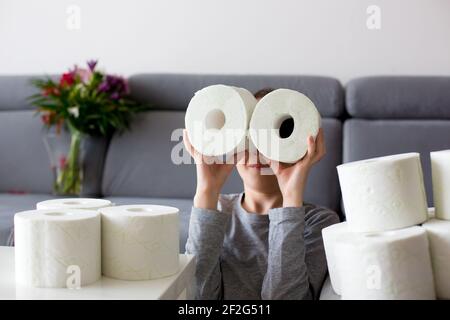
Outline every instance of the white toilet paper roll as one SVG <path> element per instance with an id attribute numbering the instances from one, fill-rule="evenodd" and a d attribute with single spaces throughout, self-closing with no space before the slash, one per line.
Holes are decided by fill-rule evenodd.
<path id="1" fill-rule="evenodd" d="M 450 221 L 432 219 L 423 224 L 422 226 L 427 231 L 430 248 L 430 252 L 434 274 L 436 294 L 439 299 L 450 299 Z"/>
<path id="2" fill-rule="evenodd" d="M 103 199 L 85 198 L 64 198 L 62 199 L 56 199 L 48 200 L 37 203 L 36 209 L 79 209 L 96 210 L 100 208 L 108 207 L 112 205 L 111 201 Z"/>
<path id="3" fill-rule="evenodd" d="M 436 217 L 440 219 L 450 220 L 450 150 L 442 150 L 444 151 L 431 152 L 430 154 L 432 171 L 432 177 L 433 193 Z"/>
<path id="4" fill-rule="evenodd" d="M 336 262 L 339 266 L 342 299 L 383 300 L 410 299 L 435 299 L 433 274 L 428 247 L 427 235 L 425 229 L 415 226 L 410 228 L 374 233 L 350 233 L 344 234 L 336 239 L 335 252 Z"/>
<path id="5" fill-rule="evenodd" d="M 417 225 L 427 220 L 427 204 L 419 153 L 408 153 L 347 163 L 337 167 L 348 226 L 351 231 L 363 232 L 382 231 Z"/>
<path id="6" fill-rule="evenodd" d="M 353 233 L 354 232 L 349 231 L 348 226 L 346 221 L 341 223 L 335 224 L 323 229 L 322 231 L 322 235 L 327 262 L 330 280 L 333 289 L 336 294 L 341 295 L 341 281 L 340 276 L 339 265 L 337 264 L 335 254 L 336 256 L 337 251 L 336 247 L 338 239 L 344 235 L 345 237 L 360 236 Z M 434 215 L 434 208 L 428 208 L 428 214 L 430 220 Z"/>
<path id="7" fill-rule="evenodd" d="M 175 274 L 179 267 L 179 221 L 178 208 L 154 205 L 127 205 L 100 209 L 102 216 L 102 271 L 105 276 L 123 280 L 146 280 L 155 279 Z"/>
<path id="8" fill-rule="evenodd" d="M 430 219 L 434 219 L 435 217 L 435 209 L 434 207 L 430 207 L 429 209 L 428 207 L 428 220 Z"/>
<path id="9" fill-rule="evenodd" d="M 301 93 L 290 89 L 277 89 L 264 96 L 258 103 L 255 108 L 250 124 L 250 130 L 249 132 L 251 140 L 261 154 L 270 159 L 286 163 L 294 163 L 303 157 L 307 151 L 307 138 L 311 135 L 315 137 L 318 133 L 321 123 L 320 115 L 314 104 L 308 97 Z"/>
<path id="10" fill-rule="evenodd" d="M 349 233 L 346 221 L 341 223 L 335 224 L 323 229 L 322 230 L 322 235 L 326 256 L 329 275 L 332 287 L 335 293 L 339 295 L 341 294 L 341 287 L 339 266 L 336 262 L 336 257 L 337 251 L 335 247 L 337 239 L 343 235 Z"/>
<path id="11" fill-rule="evenodd" d="M 252 94 L 246 89 L 222 85 L 213 85 L 202 89 L 195 93 L 188 106 L 185 118 L 185 124 L 191 144 L 197 151 L 207 156 L 217 156 L 228 155 L 245 150 L 247 138 L 248 126 L 253 110 L 256 104 L 256 100 Z"/>
<path id="12" fill-rule="evenodd" d="M 16 282 L 21 285 L 39 287 L 72 288 L 90 284 L 100 279 L 101 275 L 101 237 L 100 214 L 95 211 L 72 209 L 53 209 L 49 210 L 34 210 L 17 213 L 14 218 L 15 234 L 15 256 Z"/>

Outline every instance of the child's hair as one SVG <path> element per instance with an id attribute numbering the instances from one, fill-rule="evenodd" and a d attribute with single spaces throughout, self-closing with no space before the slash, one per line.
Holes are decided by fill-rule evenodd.
<path id="1" fill-rule="evenodd" d="M 281 138 L 285 138 L 289 137 L 292 133 L 294 128 L 294 122 L 293 118 L 289 118 L 285 120 L 284 120 L 281 125 L 279 129 L 279 134 Z M 254 93 L 254 97 L 258 100 L 262 98 L 266 95 L 275 90 L 275 89 L 268 87 L 261 89 Z"/>
<path id="2" fill-rule="evenodd" d="M 257 99 L 261 99 L 262 98 L 269 93 L 275 90 L 275 89 L 268 87 L 261 89 L 254 93 L 254 97 Z"/>

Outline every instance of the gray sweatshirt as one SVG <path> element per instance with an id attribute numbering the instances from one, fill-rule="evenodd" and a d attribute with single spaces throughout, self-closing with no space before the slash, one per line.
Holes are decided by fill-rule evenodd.
<path id="1" fill-rule="evenodd" d="M 192 208 L 186 252 L 196 256 L 196 299 L 317 299 L 327 272 L 327 267 L 321 232 L 323 228 L 339 222 L 337 214 L 331 210 L 309 204 L 299 207 L 278 208 L 272 209 L 266 215 L 251 213 L 244 210 L 241 204 L 243 194 L 221 195 L 217 210 L 211 210 Z"/>

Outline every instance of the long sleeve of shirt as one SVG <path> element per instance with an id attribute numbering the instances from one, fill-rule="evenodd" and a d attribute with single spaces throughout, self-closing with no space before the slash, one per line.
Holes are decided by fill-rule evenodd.
<path id="1" fill-rule="evenodd" d="M 196 299 L 206 300 L 207 299 L 213 299 L 217 300 L 222 298 L 222 281 L 220 261 L 220 256 L 222 251 L 225 233 L 229 215 L 213 210 L 200 209 L 193 207 L 191 213 L 188 240 L 186 244 L 186 252 L 190 254 L 194 254 L 196 258 Z"/>
<path id="2" fill-rule="evenodd" d="M 323 226 L 338 222 L 337 216 L 324 214 L 314 215 L 313 211 L 318 209 L 310 206 L 304 206 L 300 208 L 277 208 L 269 211 L 270 224 L 269 229 L 269 240 L 268 244 L 269 252 L 268 265 L 262 288 L 262 299 L 316 299 L 320 295 L 320 291 L 327 269 L 321 234 Z M 315 218 L 314 223 L 309 224 L 306 233 L 306 211 L 308 211 L 309 219 Z"/>
<path id="3" fill-rule="evenodd" d="M 266 275 L 265 274 L 261 295 L 263 299 L 311 299 L 312 297 L 310 289 L 308 272 L 305 258 L 306 254 L 304 237 L 305 221 L 305 210 L 302 206 L 301 208 L 279 208 L 270 210 L 269 215 L 270 223 L 269 227 L 268 254 L 268 263 Z"/>

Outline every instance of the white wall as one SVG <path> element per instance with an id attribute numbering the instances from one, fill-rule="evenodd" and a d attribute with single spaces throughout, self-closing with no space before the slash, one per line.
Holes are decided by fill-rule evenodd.
<path id="1" fill-rule="evenodd" d="M 335 76 L 344 81 L 356 76 L 378 74 L 450 74 L 450 0 L 444 0 L 255 0 L 113 0 L 27 0 L 0 0 L 0 74 L 51 73 L 63 71 L 74 63 L 80 63 L 89 58 L 99 58 L 101 66 L 112 72 L 126 75 L 139 72 L 247 73 L 315 74 Z M 369 30 L 366 26 L 366 8 L 373 3 L 381 8 L 381 30 Z M 65 11 L 70 4 L 78 5 L 81 10 L 80 30 L 71 30 L 65 26 L 71 16 Z"/>

